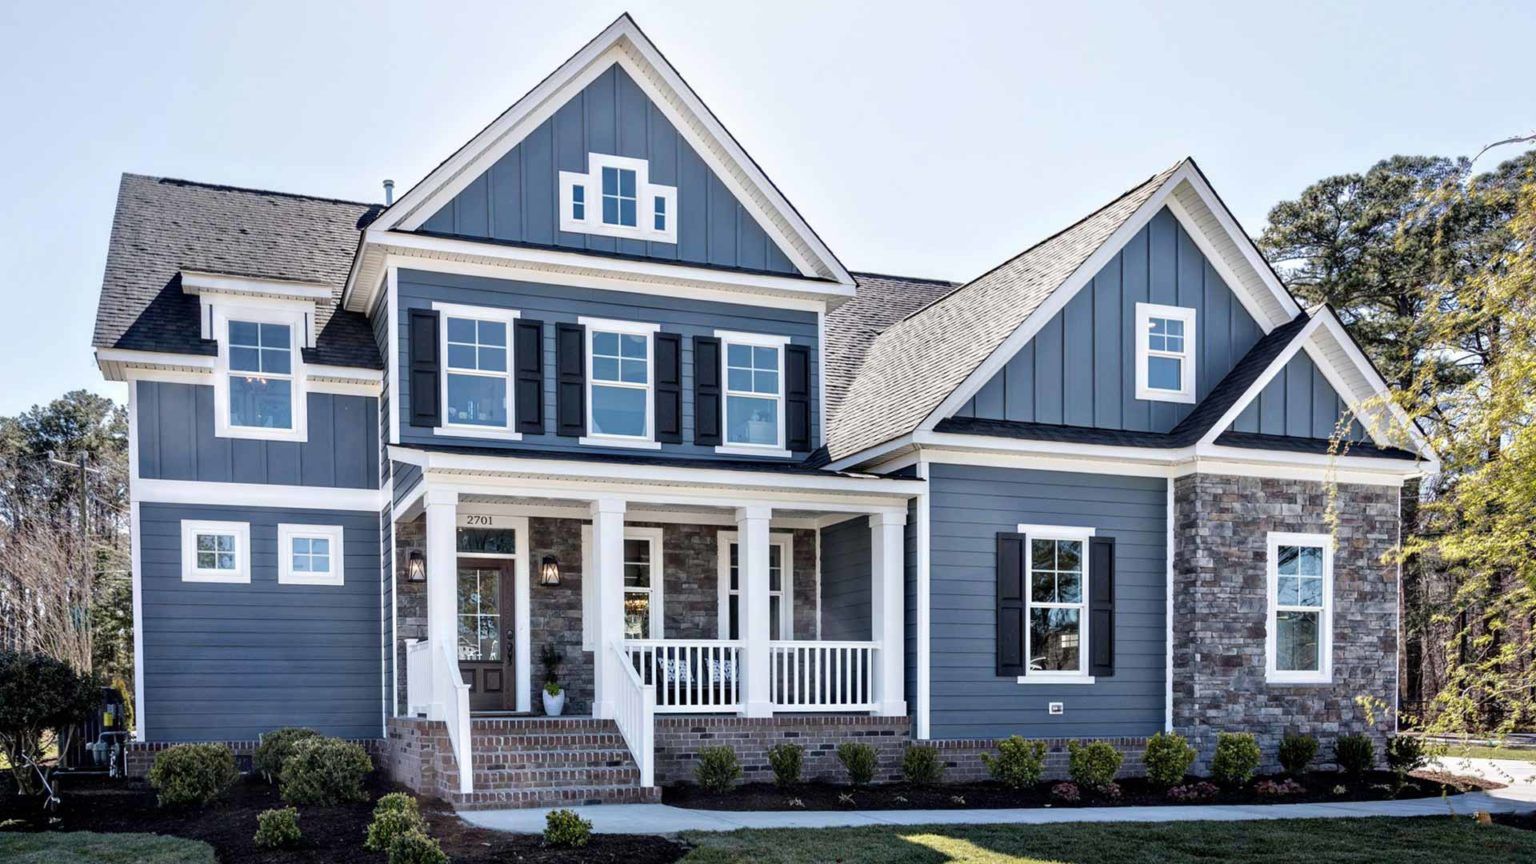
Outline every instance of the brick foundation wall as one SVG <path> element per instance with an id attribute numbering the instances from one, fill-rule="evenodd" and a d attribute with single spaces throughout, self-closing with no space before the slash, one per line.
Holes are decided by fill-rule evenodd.
<path id="1" fill-rule="evenodd" d="M 994 739 L 954 739 L 924 742 L 938 749 L 945 766 L 944 781 L 956 783 L 991 780 L 990 775 L 980 756 L 984 754 L 996 755 L 998 741 Z M 1145 772 L 1142 760 L 1147 738 L 1107 738 L 1102 740 L 1112 744 L 1123 756 L 1118 778 L 1143 777 Z M 1043 780 L 1063 780 L 1069 777 L 1068 738 L 1041 739 L 1047 746 Z"/>
<path id="2" fill-rule="evenodd" d="M 445 723 L 413 718 L 393 718 L 388 722 L 387 736 L 381 744 L 377 761 L 382 772 L 389 778 L 421 794 L 443 797 L 443 790 L 439 789 L 438 758 L 451 755 L 451 745 Z"/>
<path id="3" fill-rule="evenodd" d="M 1175 480 L 1175 526 L 1173 650 L 1174 727 L 1200 750 L 1197 773 L 1207 769 L 1218 731 L 1254 732 L 1263 751 L 1265 770 L 1277 770 L 1276 749 L 1284 733 L 1299 732 L 1316 736 L 1325 755 L 1339 734 L 1364 731 L 1377 739 L 1377 754 L 1394 721 L 1379 710 L 1373 724 L 1354 700 L 1367 695 L 1392 706 L 1397 687 L 1397 565 L 1383 559 L 1395 548 L 1399 535 L 1399 490 L 1393 487 L 1339 484 L 1332 489 L 1323 482 L 1194 474 Z M 1266 682 L 1267 533 L 1272 531 L 1334 534 L 1333 679 L 1331 685 L 1281 684 Z M 1338 523 L 1329 525 L 1330 504 Z"/>
<path id="4" fill-rule="evenodd" d="M 136 741 L 128 743 L 125 755 L 127 776 L 137 778 L 146 777 L 160 752 L 185 742 L 147 742 Z M 221 744 L 229 747 L 236 757 L 237 764 L 243 772 L 251 770 L 251 760 L 260 742 L 256 740 L 197 742 Z M 360 745 L 382 766 L 383 760 L 384 742 L 378 739 L 348 739 Z"/>
<path id="5" fill-rule="evenodd" d="M 841 781 L 847 777 L 835 754 L 837 744 L 852 740 L 871 744 L 877 751 L 876 783 L 899 780 L 902 755 L 910 739 L 910 719 L 905 717 L 835 716 L 778 716 L 767 718 L 713 717 L 657 717 L 655 731 L 655 774 L 658 785 L 693 781 L 700 747 L 728 745 L 734 749 L 743 769 L 743 782 L 772 781 L 773 775 L 766 756 L 769 748 L 780 743 L 795 743 L 805 747 L 802 777 L 807 780 L 822 779 Z"/>

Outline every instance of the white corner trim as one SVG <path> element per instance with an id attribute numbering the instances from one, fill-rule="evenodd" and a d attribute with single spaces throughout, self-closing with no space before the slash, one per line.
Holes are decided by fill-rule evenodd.
<path id="1" fill-rule="evenodd" d="M 1272 531 L 1267 534 L 1266 551 L 1266 682 L 1272 684 L 1330 684 L 1333 679 L 1334 564 L 1335 544 L 1332 534 L 1297 533 Z M 1315 671 L 1293 671 L 1279 670 L 1277 660 L 1277 614 L 1280 610 L 1278 599 L 1278 550 L 1280 546 L 1322 547 L 1322 602 L 1318 622 L 1319 668 Z"/>
<path id="2" fill-rule="evenodd" d="M 928 485 L 930 466 L 923 451 L 918 450 L 915 474 L 924 487 L 916 496 L 916 572 L 915 576 L 916 636 L 916 726 L 915 733 L 918 740 L 929 740 L 931 736 L 931 601 L 931 506 Z"/>
<path id="3" fill-rule="evenodd" d="M 339 525 L 321 525 L 282 523 L 278 527 L 277 553 L 279 566 L 278 575 L 279 584 L 319 586 L 343 586 L 345 581 L 345 569 L 344 528 Z M 292 542 L 296 539 L 323 539 L 329 542 L 329 572 L 301 572 L 294 569 Z"/>
<path id="4" fill-rule="evenodd" d="M 1197 310 L 1193 308 L 1138 302 L 1134 308 L 1135 398 L 1142 400 L 1192 404 L 1197 401 L 1197 349 L 1198 345 Z M 1182 344 L 1184 350 L 1177 352 L 1153 351 L 1149 344 L 1151 322 L 1153 318 L 1179 321 L 1183 327 Z M 1149 381 L 1149 364 L 1153 355 L 1180 360 L 1181 380 L 1179 390 L 1169 390 L 1151 387 Z"/>
<path id="5" fill-rule="evenodd" d="M 1174 624 L 1174 565 L 1176 504 L 1174 487 L 1175 479 L 1170 477 L 1165 481 L 1166 495 L 1165 530 L 1165 618 L 1164 637 L 1165 641 L 1164 720 L 1164 732 L 1172 732 L 1174 728 L 1173 698 Z"/>
<path id="6" fill-rule="evenodd" d="M 183 582 L 224 583 L 247 583 L 251 582 L 249 524 L 245 522 L 194 520 L 181 520 L 181 578 Z M 233 537 L 235 565 L 233 569 L 201 568 L 197 565 L 196 537 L 201 534 L 229 535 Z"/>

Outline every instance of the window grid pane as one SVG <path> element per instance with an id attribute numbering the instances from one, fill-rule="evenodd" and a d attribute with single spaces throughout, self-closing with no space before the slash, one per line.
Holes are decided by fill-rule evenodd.
<path id="1" fill-rule="evenodd" d="M 1028 642 L 1030 671 L 1076 673 L 1081 671 L 1082 626 L 1084 610 L 1083 581 L 1083 541 L 1033 538 L 1030 544 L 1030 585 Z"/>
<path id="2" fill-rule="evenodd" d="M 236 569 L 235 536 L 231 534 L 198 534 L 195 539 L 196 557 L 196 568 L 202 570 L 225 570 L 232 571 Z"/>
<path id="3" fill-rule="evenodd" d="M 636 171 L 606 166 L 602 168 L 602 208 L 603 222 L 607 224 L 629 226 L 637 226 L 637 204 Z"/>

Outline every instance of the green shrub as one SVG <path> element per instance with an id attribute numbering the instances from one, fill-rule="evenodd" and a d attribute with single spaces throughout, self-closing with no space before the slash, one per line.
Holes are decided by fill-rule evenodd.
<path id="1" fill-rule="evenodd" d="M 264 776 L 269 782 L 277 780 L 281 773 L 285 761 L 298 741 L 318 737 L 319 733 L 311 729 L 299 727 L 285 727 L 270 731 L 261 737 L 261 742 L 253 756 L 253 767 Z"/>
<path id="2" fill-rule="evenodd" d="M 367 752 L 358 744 L 334 738 L 308 738 L 296 742 L 280 773 L 282 798 L 290 804 L 331 805 L 349 801 L 363 801 L 368 798 L 362 784 L 373 766 Z"/>
<path id="3" fill-rule="evenodd" d="M 546 843 L 551 846 L 561 848 L 578 848 L 587 845 L 591 835 L 592 823 L 569 810 L 562 809 L 550 811 L 546 817 L 546 828 L 543 835 Z"/>
<path id="4" fill-rule="evenodd" d="M 876 768 L 877 755 L 875 749 L 870 745 L 860 742 L 846 742 L 839 745 L 836 752 L 839 761 L 847 772 L 851 786 L 866 786 L 873 780 Z"/>
<path id="5" fill-rule="evenodd" d="M 98 683 L 93 677 L 81 674 L 68 664 L 45 654 L 0 650 L 0 754 L 10 770 L 19 794 L 34 795 L 43 791 L 45 779 L 51 780 L 60 760 L 45 759 L 45 742 L 52 739 L 51 730 L 63 732 L 91 714 L 101 702 Z"/>
<path id="6" fill-rule="evenodd" d="M 292 807 L 277 809 L 270 809 L 257 814 L 258 828 L 254 838 L 255 845 L 264 848 L 278 848 L 294 844 L 302 838 L 298 822 L 298 811 Z"/>
<path id="7" fill-rule="evenodd" d="M 1422 739 L 1414 736 L 1398 735 L 1388 739 L 1385 750 L 1387 763 L 1390 770 L 1401 778 L 1414 771 L 1424 767 L 1429 758 Z"/>
<path id="8" fill-rule="evenodd" d="M 149 783 L 157 791 L 161 806 L 204 805 L 219 797 L 239 777 L 233 753 L 227 745 L 211 744 L 180 744 L 162 751 L 157 757 L 149 773 Z"/>
<path id="9" fill-rule="evenodd" d="M 384 795 L 377 800 L 373 813 L 376 818 L 381 812 L 398 811 L 414 813 L 419 813 L 419 807 L 417 799 L 408 793 L 397 792 Z"/>
<path id="10" fill-rule="evenodd" d="M 800 783 L 803 761 L 804 747 L 798 744 L 788 743 L 780 743 L 770 748 L 767 752 L 768 761 L 773 771 L 776 785 L 786 788 Z"/>
<path id="11" fill-rule="evenodd" d="M 1374 766 L 1375 756 L 1374 745 L 1370 738 L 1363 734 L 1351 734 L 1341 736 L 1334 741 L 1334 758 L 1339 770 L 1352 779 L 1359 779 Z"/>
<path id="12" fill-rule="evenodd" d="M 449 858 L 441 849 L 438 842 L 422 832 L 412 831 L 395 838 L 388 849 L 388 864 L 448 864 Z"/>
<path id="13" fill-rule="evenodd" d="M 695 777 L 700 786 L 711 792 L 724 792 L 731 788 L 742 775 L 742 769 L 733 748 L 724 745 L 700 748 L 699 761 L 695 769 Z"/>
<path id="14" fill-rule="evenodd" d="M 1069 741 L 1069 776 L 1079 787 L 1094 790 L 1103 790 L 1113 783 L 1123 761 L 1123 755 L 1106 741 L 1095 741 L 1082 745 L 1075 741 Z"/>
<path id="15" fill-rule="evenodd" d="M 1284 736 L 1278 750 L 1278 759 L 1284 771 L 1293 777 L 1299 777 L 1305 774 L 1310 764 L 1316 756 L 1318 745 L 1317 739 L 1309 735 L 1292 733 Z"/>
<path id="16" fill-rule="evenodd" d="M 1143 761 L 1148 779 L 1162 787 L 1171 787 L 1180 784 L 1197 756 L 1196 750 L 1179 734 L 1168 732 L 1158 732 L 1149 739 L 1143 754 Z"/>
<path id="17" fill-rule="evenodd" d="M 1040 741 L 1028 741 L 1016 735 L 998 743 L 998 755 L 982 754 L 981 759 L 994 779 L 1012 788 L 1021 789 L 1033 786 L 1039 782 L 1042 775 L 1046 745 Z"/>
<path id="18" fill-rule="evenodd" d="M 1234 733 L 1220 732 L 1211 766 L 1212 775 L 1220 782 L 1233 786 L 1241 786 L 1247 783 L 1258 770 L 1263 756 L 1252 733 Z"/>
<path id="19" fill-rule="evenodd" d="M 940 781 L 944 772 L 944 767 L 936 747 L 913 744 L 907 747 L 903 755 L 902 770 L 904 779 L 909 783 L 916 785 L 933 785 Z"/>
<path id="20" fill-rule="evenodd" d="M 365 849 L 375 852 L 388 852 L 397 838 L 410 833 L 426 833 L 427 827 L 425 821 L 416 809 L 414 799 L 410 799 L 413 806 L 407 807 L 390 805 L 386 807 L 382 800 L 375 810 L 368 828 L 364 845 Z"/>

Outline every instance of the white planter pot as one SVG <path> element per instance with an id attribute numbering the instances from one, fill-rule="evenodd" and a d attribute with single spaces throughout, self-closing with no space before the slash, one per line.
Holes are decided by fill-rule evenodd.
<path id="1" fill-rule="evenodd" d="M 566 694 L 564 690 L 553 696 L 546 691 L 541 690 L 541 694 L 543 702 L 544 711 L 547 716 L 560 716 L 563 712 L 565 706 Z"/>

